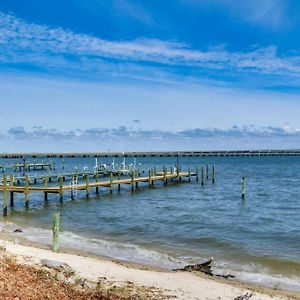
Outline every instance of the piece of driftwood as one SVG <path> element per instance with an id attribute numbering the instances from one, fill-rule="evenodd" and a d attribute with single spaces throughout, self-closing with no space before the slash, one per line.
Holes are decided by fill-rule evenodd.
<path id="1" fill-rule="evenodd" d="M 239 296 L 233 299 L 236 300 L 247 300 L 251 298 L 252 296 L 252 294 L 250 293 L 246 293 L 245 295 Z"/>
<path id="2" fill-rule="evenodd" d="M 191 265 L 188 265 L 183 268 L 178 269 L 174 269 L 174 271 L 190 271 L 188 272 L 194 271 L 198 271 L 206 274 L 207 275 L 213 276 L 212 269 L 211 270 L 212 266 L 211 265 L 213 261 L 213 258 L 210 259 L 203 263 Z"/>

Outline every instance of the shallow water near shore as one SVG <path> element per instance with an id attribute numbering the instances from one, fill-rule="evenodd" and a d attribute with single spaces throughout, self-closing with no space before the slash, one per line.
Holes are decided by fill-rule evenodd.
<path id="1" fill-rule="evenodd" d="M 212 185 L 210 173 L 203 188 L 199 182 L 170 183 L 166 187 L 159 183 L 149 189 L 146 184 L 140 184 L 139 190 L 132 194 L 129 186 L 122 187 L 120 194 L 116 189 L 111 196 L 106 189 L 101 189 L 99 196 L 92 191 L 89 200 L 85 196 L 85 192 L 78 192 L 76 200 L 70 200 L 70 196 L 66 193 L 64 202 L 60 204 L 58 195 L 49 195 L 48 203 L 44 204 L 43 193 L 30 193 L 30 210 L 24 210 L 24 195 L 15 195 L 15 208 L 9 212 L 8 223 L 2 225 L 7 228 L 21 227 L 23 231 L 22 235 L 30 240 L 51 244 L 52 214 L 59 211 L 62 216 L 62 247 L 80 250 L 89 253 L 170 269 L 214 257 L 214 272 L 218 274 L 233 274 L 240 280 L 278 288 L 285 288 L 300 291 L 300 184 L 300 157 L 185 157 L 178 160 L 183 170 L 206 164 L 216 166 L 216 182 Z M 177 157 L 156 158 L 137 158 L 141 170 L 147 171 L 150 167 L 174 166 L 177 162 Z M 75 164 L 80 171 L 85 165 L 92 172 L 95 162 L 93 158 L 64 158 L 64 172 L 73 171 Z M 241 200 L 241 176 L 246 176 L 247 191 L 245 201 Z M 62 159 L 56 159 L 56 172 L 62 172 Z M 99 159 L 105 163 L 112 163 L 111 158 Z M 29 174 L 43 174 L 43 171 L 33 171 Z M 120 164 L 124 159 L 116 158 L 115 162 Z M 127 163 L 133 163 L 133 158 L 127 158 Z M 0 163 L 8 163 L 7 159 Z"/>

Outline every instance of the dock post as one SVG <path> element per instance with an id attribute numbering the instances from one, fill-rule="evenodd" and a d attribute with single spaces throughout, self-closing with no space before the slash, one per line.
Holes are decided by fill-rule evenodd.
<path id="1" fill-rule="evenodd" d="M 29 175 L 25 175 L 25 208 L 29 208 Z"/>
<path id="2" fill-rule="evenodd" d="M 46 175 L 44 175 L 44 187 L 47 188 L 48 186 L 48 176 Z M 44 195 L 44 200 L 47 201 L 48 199 L 48 194 L 45 190 Z"/>
<path id="3" fill-rule="evenodd" d="M 60 175 L 58 179 L 59 183 L 59 187 L 60 201 L 63 201 L 64 194 L 63 185 L 63 177 L 61 176 Z"/>
<path id="4" fill-rule="evenodd" d="M 14 206 L 14 193 L 11 189 L 10 194 L 10 206 Z M 13 188 L 14 184 L 14 175 L 12 174 L 10 174 L 10 187 Z"/>
<path id="5" fill-rule="evenodd" d="M 118 179 L 119 181 L 121 177 L 121 173 L 119 169 L 118 171 Z M 118 190 L 120 193 L 121 187 L 120 182 L 118 185 Z"/>
<path id="6" fill-rule="evenodd" d="M 59 243 L 60 227 L 60 213 L 55 213 L 53 216 L 53 248 L 52 246 L 53 252 L 59 252 L 59 247 L 60 247 Z"/>
<path id="7" fill-rule="evenodd" d="M 199 179 L 199 169 L 197 165 L 196 167 L 196 180 L 198 183 Z"/>
<path id="8" fill-rule="evenodd" d="M 88 199 L 90 194 L 89 181 L 89 174 L 85 174 L 86 188 L 86 196 Z"/>
<path id="9" fill-rule="evenodd" d="M 95 182 L 98 182 L 99 178 L 99 174 L 98 170 L 96 170 L 95 175 Z M 100 187 L 96 186 L 96 194 L 100 193 L 99 192 L 99 188 Z"/>
<path id="10" fill-rule="evenodd" d="M 245 199 L 246 189 L 246 179 L 243 175 L 242 180 L 242 199 Z"/>
<path id="11" fill-rule="evenodd" d="M 189 166 L 188 173 L 188 180 L 190 183 L 191 179 L 191 170 Z"/>
<path id="12" fill-rule="evenodd" d="M 135 172 L 131 171 L 131 191 L 134 192 L 134 173 Z"/>
<path id="13" fill-rule="evenodd" d="M 213 165 L 212 170 L 212 182 L 214 185 L 215 181 L 215 165 Z"/>
<path id="14" fill-rule="evenodd" d="M 209 175 L 207 174 L 209 174 L 208 171 L 209 173 L 209 168 L 207 163 L 206 166 L 206 179 L 210 178 L 209 177 Z"/>
<path id="15" fill-rule="evenodd" d="M 7 216 L 7 177 L 5 173 L 3 173 L 2 181 L 3 183 L 3 216 Z"/>
<path id="16" fill-rule="evenodd" d="M 167 176 L 166 178 L 167 173 L 167 169 L 165 165 L 163 168 L 164 183 L 166 186 L 168 182 L 167 181 Z"/>
<path id="17" fill-rule="evenodd" d="M 201 185 L 204 186 L 204 167 L 202 164 L 201 169 Z"/>
<path id="18" fill-rule="evenodd" d="M 137 168 L 135 171 L 135 178 L 138 178 L 139 174 L 139 170 Z M 135 184 L 137 190 L 138 188 L 138 182 L 136 180 Z"/>
<path id="19" fill-rule="evenodd" d="M 156 167 L 154 165 L 153 171 L 153 175 L 156 176 L 156 171 L 157 173 Z"/>
<path id="20" fill-rule="evenodd" d="M 148 173 L 148 177 L 149 189 L 151 186 L 151 170 L 149 170 Z"/>
<path id="21" fill-rule="evenodd" d="M 114 172 L 110 171 L 110 193 L 113 193 L 113 173 Z"/>

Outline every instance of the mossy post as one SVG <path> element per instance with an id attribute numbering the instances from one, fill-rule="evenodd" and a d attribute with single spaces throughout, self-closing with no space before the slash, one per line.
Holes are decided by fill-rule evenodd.
<path id="1" fill-rule="evenodd" d="M 53 233 L 53 248 L 52 246 L 53 252 L 59 252 L 60 244 L 59 236 L 60 234 L 60 213 L 55 213 L 53 216 L 53 229 L 52 227 Z"/>
<path id="2" fill-rule="evenodd" d="M 5 173 L 3 173 L 2 181 L 3 183 L 3 216 L 7 216 L 7 177 Z"/>
<path id="3" fill-rule="evenodd" d="M 201 169 L 201 185 L 204 186 L 204 167 L 202 164 Z"/>
<path id="4" fill-rule="evenodd" d="M 215 165 L 213 165 L 212 168 L 212 182 L 214 185 L 215 181 Z"/>
<path id="5" fill-rule="evenodd" d="M 25 208 L 29 208 L 29 176 L 27 175 L 25 175 Z"/>
<path id="6" fill-rule="evenodd" d="M 246 179 L 243 175 L 242 180 L 242 196 L 241 194 L 243 200 L 244 198 L 245 200 L 246 190 Z"/>
<path id="7" fill-rule="evenodd" d="M 10 206 L 14 206 L 14 192 L 12 191 L 10 191 Z M 14 175 L 12 174 L 10 174 L 10 187 L 13 188 L 14 184 Z"/>

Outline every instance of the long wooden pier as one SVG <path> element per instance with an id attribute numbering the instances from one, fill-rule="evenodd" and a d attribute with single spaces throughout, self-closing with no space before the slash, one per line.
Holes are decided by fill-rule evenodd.
<path id="1" fill-rule="evenodd" d="M 3 173 L 3 182 L 0 186 L 0 191 L 3 192 L 3 215 L 7 217 L 8 209 L 7 197 L 10 193 L 10 206 L 14 206 L 14 193 L 23 193 L 25 196 L 25 207 L 29 209 L 29 196 L 31 192 L 39 192 L 44 194 L 44 200 L 48 201 L 48 194 L 58 194 L 60 198 L 60 201 L 63 201 L 65 192 L 70 191 L 71 193 L 71 198 L 73 198 L 75 191 L 86 191 L 86 196 L 89 197 L 91 189 L 95 188 L 96 195 L 99 193 L 99 188 L 108 188 L 112 194 L 115 186 L 117 186 L 119 192 L 121 189 L 121 185 L 130 185 L 133 193 L 140 183 L 146 183 L 149 187 L 153 186 L 155 182 L 163 181 L 166 186 L 169 181 L 181 182 L 183 178 L 187 178 L 190 182 L 192 177 L 196 177 L 197 182 L 199 177 L 198 166 L 195 172 L 191 172 L 190 168 L 187 172 L 182 172 L 178 167 L 176 171 L 167 171 L 167 167 L 164 167 L 162 172 L 157 172 L 155 167 L 148 171 L 148 176 L 139 176 L 139 171 L 131 172 L 130 177 L 122 178 L 120 170 L 116 179 L 111 171 L 109 180 L 103 181 L 99 181 L 99 173 L 95 173 L 94 182 L 90 182 L 90 177 L 87 173 L 84 178 L 86 182 L 82 183 L 78 183 L 76 173 L 73 174 L 73 179 L 71 184 L 64 184 L 62 176 L 59 176 L 58 182 L 59 184 L 55 186 L 48 186 L 49 179 L 45 174 L 43 186 L 36 186 L 30 185 L 29 176 L 25 175 L 25 186 L 16 186 L 14 183 L 13 175 L 10 175 L 10 180 L 8 180 L 7 175 Z M 202 167 L 202 172 L 201 176 L 203 179 L 204 173 L 204 168 Z"/>

